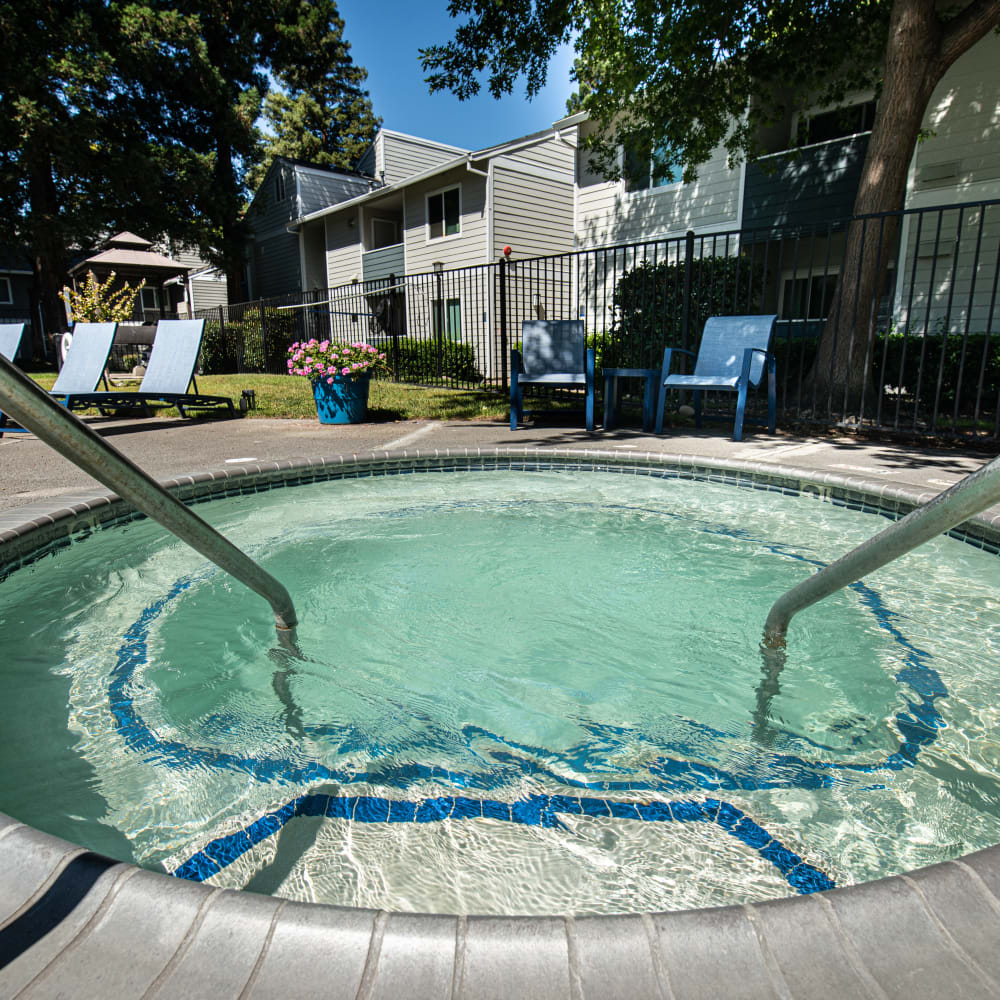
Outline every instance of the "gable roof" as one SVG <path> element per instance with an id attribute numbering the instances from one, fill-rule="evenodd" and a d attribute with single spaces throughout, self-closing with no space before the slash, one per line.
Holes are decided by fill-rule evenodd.
<path id="1" fill-rule="evenodd" d="M 288 229 L 293 232 L 299 225 L 380 197 L 400 190 L 466 164 L 474 173 L 479 169 L 471 167 L 474 161 L 488 160 L 530 145 L 550 135 L 556 134 L 561 130 L 557 127 L 560 123 L 556 125 L 500 144 L 484 148 L 478 151 L 464 152 L 451 159 L 398 181 L 378 187 L 363 194 L 300 217 L 289 224 Z"/>
<path id="2" fill-rule="evenodd" d="M 341 177 L 365 182 L 374 183 L 376 178 L 356 171 L 332 166 L 322 166 L 306 161 L 283 156 L 274 156 L 260 184 L 254 193 L 246 209 L 245 216 L 249 217 L 252 209 L 261 193 L 266 189 L 276 167 L 280 164 L 291 166 L 295 171 L 303 171 L 318 175 L 333 177 Z"/>

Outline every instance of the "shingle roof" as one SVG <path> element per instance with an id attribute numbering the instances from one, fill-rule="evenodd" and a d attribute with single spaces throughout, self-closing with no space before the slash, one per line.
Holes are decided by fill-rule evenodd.
<path id="1" fill-rule="evenodd" d="M 124 267 L 166 270 L 175 273 L 183 273 L 195 269 L 195 265 L 186 265 L 160 254 L 146 251 L 113 248 L 101 252 L 74 265 L 69 269 L 69 273 L 75 273 L 97 264 L 113 267 Z"/>
<path id="2" fill-rule="evenodd" d="M 115 247 L 135 247 L 146 248 L 154 246 L 151 242 L 129 231 L 123 231 L 112 237 L 106 241 L 105 246 L 110 248 Z"/>

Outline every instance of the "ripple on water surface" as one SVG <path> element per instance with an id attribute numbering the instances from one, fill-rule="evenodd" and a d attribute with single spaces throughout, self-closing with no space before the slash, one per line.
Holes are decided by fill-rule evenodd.
<path id="1" fill-rule="evenodd" d="M 25 820 L 108 853 L 171 869 L 202 857 L 210 880 L 298 898 L 387 908 L 463 912 L 613 912 L 708 905 L 789 894 L 813 868 L 842 884 L 943 859 L 1000 840 L 996 742 L 1000 562 L 955 540 L 940 539 L 794 619 L 778 689 L 765 698 L 758 638 L 775 596 L 888 523 L 811 499 L 684 481 L 601 473 L 489 473 L 337 481 L 199 505 L 201 512 L 286 584 L 300 613 L 301 662 L 277 654 L 268 607 L 145 521 L 102 532 L 13 574 L 0 587 L 0 627 L 15 656 L 0 680 L 13 722 L 0 761 L 2 807 Z M 421 803 L 459 796 L 477 813 L 417 822 Z M 583 800 L 649 804 L 633 816 L 581 812 Z M 374 818 L 337 815 L 360 796 L 374 803 Z"/>

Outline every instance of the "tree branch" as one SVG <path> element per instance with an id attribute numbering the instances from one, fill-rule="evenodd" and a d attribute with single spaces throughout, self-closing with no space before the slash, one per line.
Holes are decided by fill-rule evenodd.
<path id="1" fill-rule="evenodd" d="M 942 73 L 962 55 L 992 29 L 1000 25 L 1000 0 L 973 0 L 958 16 L 944 25 L 942 31 L 940 49 L 941 69 Z"/>

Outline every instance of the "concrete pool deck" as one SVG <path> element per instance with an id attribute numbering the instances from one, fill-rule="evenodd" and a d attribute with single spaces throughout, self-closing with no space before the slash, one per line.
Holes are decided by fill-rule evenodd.
<path id="1" fill-rule="evenodd" d="M 115 420 L 92 417 L 86 422 L 157 479 L 161 480 L 236 465 L 301 458 L 316 459 L 334 455 L 388 451 L 429 452 L 470 448 L 582 448 L 633 454 L 675 455 L 784 465 L 926 492 L 940 492 L 993 457 L 987 452 L 928 448 L 892 442 L 868 442 L 845 436 L 802 436 L 783 433 L 772 437 L 751 427 L 742 442 L 731 442 L 725 424 L 708 431 L 669 432 L 658 436 L 626 428 L 589 433 L 581 428 L 540 424 L 511 432 L 505 423 L 478 421 L 412 421 L 323 427 L 316 421 L 260 419 L 186 421 L 178 419 Z M 0 438 L 0 510 L 53 499 L 99 485 L 31 435 L 19 434 Z"/>
<path id="2" fill-rule="evenodd" d="M 761 904 L 633 916 L 531 918 L 400 914 L 295 903 L 251 893 L 235 893 L 118 864 L 0 815 L 0 995 L 14 997 L 383 997 L 518 998 L 771 998 L 1000 997 L 1000 847 L 869 884 Z M 940 491 L 983 464 L 989 455 L 836 439 L 751 434 L 737 445 L 722 431 L 652 437 L 628 430 L 592 434 L 565 427 L 539 427 L 511 433 L 503 424 L 419 422 L 322 429 L 312 421 L 247 420 L 206 423 L 93 421 L 125 453 L 161 480 L 205 471 L 241 470 L 299 457 L 304 468 L 321 457 L 385 452 L 427 455 L 521 449 L 534 460 L 567 460 L 584 451 L 619 454 L 623 463 L 744 468 L 757 480 L 814 479 L 871 497 L 920 496 Z M 105 491 L 28 435 L 0 439 L 0 543 L 6 526 L 26 522 Z"/>

